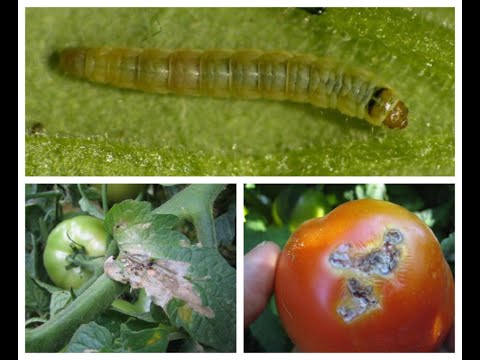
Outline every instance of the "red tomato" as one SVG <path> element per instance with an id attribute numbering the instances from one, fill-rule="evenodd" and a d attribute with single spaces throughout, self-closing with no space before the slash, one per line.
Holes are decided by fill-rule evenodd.
<path id="1" fill-rule="evenodd" d="M 414 214 L 399 206 L 385 201 L 371 200 L 358 200 L 343 204 L 324 217 L 310 220 L 301 225 L 292 235 L 280 256 L 276 272 L 275 293 L 278 311 L 282 322 L 292 340 L 302 352 L 411 352 L 434 351 L 446 337 L 453 323 L 454 311 L 454 283 L 451 271 L 443 256 L 439 243 L 430 228 Z"/>

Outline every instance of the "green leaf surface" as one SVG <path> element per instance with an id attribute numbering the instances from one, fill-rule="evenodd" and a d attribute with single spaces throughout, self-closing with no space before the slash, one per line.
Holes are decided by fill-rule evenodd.
<path id="1" fill-rule="evenodd" d="M 109 310 L 99 316 L 94 321 L 99 325 L 106 328 L 111 334 L 113 338 L 119 338 L 121 333 L 121 325 L 129 320 L 128 316 L 115 311 Z"/>
<path id="2" fill-rule="evenodd" d="M 356 185 L 355 190 L 356 199 L 369 199 L 388 200 L 387 190 L 385 184 L 368 184 L 364 185 Z"/>
<path id="3" fill-rule="evenodd" d="M 441 243 L 442 250 L 446 259 L 449 263 L 454 263 L 455 261 L 455 233 L 451 233 L 448 237 L 442 240 Z"/>
<path id="4" fill-rule="evenodd" d="M 292 347 L 292 344 L 281 324 L 277 314 L 275 316 L 270 307 L 268 306 L 255 321 L 249 327 L 252 334 L 262 347 L 264 352 L 289 352 Z"/>
<path id="5" fill-rule="evenodd" d="M 25 305 L 28 310 L 32 310 L 38 313 L 44 313 L 48 311 L 49 307 L 50 298 L 50 294 L 44 289 L 37 284 L 30 276 L 26 274 L 25 279 Z"/>
<path id="6" fill-rule="evenodd" d="M 86 352 L 90 353 L 95 352 L 108 352 L 112 351 L 113 337 L 108 329 L 93 322 L 89 322 L 89 323 L 81 325 L 75 332 L 67 346 L 67 351 L 70 352 L 81 353 Z"/>
<path id="7" fill-rule="evenodd" d="M 178 350 L 178 352 L 197 353 L 209 352 L 209 349 L 203 346 L 199 343 L 192 339 L 183 339 L 180 344 Z"/>
<path id="8" fill-rule="evenodd" d="M 71 295 L 69 291 L 55 291 L 54 293 L 53 291 L 50 301 L 50 314 L 51 318 L 53 316 L 68 305 L 71 301 L 72 299 Z"/>
<path id="9" fill-rule="evenodd" d="M 95 8 L 26 8 L 26 175 L 454 175 L 454 10 L 450 8 L 427 9 L 423 8 L 328 8 L 320 15 L 312 15 L 300 9 L 265 8 Z M 367 69 L 398 91 L 410 109 L 410 125 L 399 131 L 373 127 L 361 120 L 347 117 L 335 110 L 320 109 L 306 104 L 261 100 L 255 101 L 151 94 L 98 85 L 70 78 L 58 72 L 49 62 L 52 54 L 65 47 L 74 45 L 97 46 L 184 48 L 257 48 L 267 50 L 284 50 L 338 58 L 352 65 Z"/>
<path id="10" fill-rule="evenodd" d="M 125 300 L 121 299 L 116 299 L 112 304 L 112 309 L 122 314 L 126 315 L 148 322 L 157 323 L 150 312 L 150 308 L 151 300 L 147 296 L 144 289 L 140 289 L 138 297 L 135 303 L 131 303 Z"/>
<path id="11" fill-rule="evenodd" d="M 26 231 L 25 234 L 25 242 L 27 250 L 25 253 L 25 272 L 33 278 L 37 278 L 41 268 L 41 255 L 38 248 L 38 243 L 33 233 Z"/>
<path id="12" fill-rule="evenodd" d="M 123 350 L 129 352 L 165 352 L 169 342 L 169 334 L 172 330 L 172 328 L 167 326 L 161 325 L 157 327 L 135 331 L 130 329 L 126 324 L 121 324 L 121 337 Z"/>
<path id="13" fill-rule="evenodd" d="M 414 213 L 431 228 L 434 226 L 436 221 L 433 215 L 432 209 L 425 209 L 425 210 L 417 212 Z"/>
<path id="14" fill-rule="evenodd" d="M 258 231 L 250 229 L 247 224 L 245 227 L 245 242 L 244 249 L 245 253 L 249 252 L 252 249 L 259 244 L 264 241 L 272 241 L 276 243 L 282 250 L 290 236 L 290 229 L 286 226 L 279 228 L 272 226 L 268 227 L 265 231 Z"/>
<path id="15" fill-rule="evenodd" d="M 99 219 L 103 219 L 104 218 L 104 214 L 96 204 L 92 202 L 87 198 L 86 197 L 82 197 L 79 201 L 79 205 L 82 210 L 83 211 L 94 217 Z"/>
<path id="16" fill-rule="evenodd" d="M 229 207 L 227 212 L 221 215 L 215 219 L 215 231 L 218 243 L 222 245 L 227 245 L 231 244 L 236 234 L 236 222 L 235 224 L 236 216 L 236 209 L 235 204 L 231 204 Z"/>
<path id="17" fill-rule="evenodd" d="M 128 200 L 114 206 L 107 214 L 105 220 L 106 229 L 113 235 L 118 244 L 121 254 L 138 254 L 140 248 L 142 253 L 148 255 L 150 260 L 175 261 L 179 264 L 188 264 L 188 274 L 182 277 L 191 283 L 203 306 L 208 307 L 213 311 L 213 316 L 208 316 L 198 311 L 189 303 L 174 296 L 169 299 L 164 309 L 171 321 L 175 326 L 184 328 L 195 340 L 221 351 L 235 351 L 235 291 L 236 281 L 235 270 L 225 261 L 216 248 L 191 244 L 189 239 L 179 232 L 172 229 L 178 222 L 178 218 L 174 215 L 153 213 L 149 203 Z M 179 270 L 175 269 L 173 273 L 178 275 Z M 168 269 L 168 273 L 172 274 L 172 269 Z M 176 290 L 171 289 L 173 295 Z"/>

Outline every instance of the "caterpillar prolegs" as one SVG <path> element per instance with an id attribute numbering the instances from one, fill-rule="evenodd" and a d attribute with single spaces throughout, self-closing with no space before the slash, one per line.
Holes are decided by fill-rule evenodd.
<path id="1" fill-rule="evenodd" d="M 372 74 L 362 69 L 349 67 L 339 61 L 306 54 L 295 54 L 287 52 L 252 50 L 193 50 L 185 49 L 175 50 L 155 49 L 91 47 L 66 48 L 59 53 L 59 67 L 65 73 L 92 81 L 127 88 L 159 93 L 172 93 L 186 95 L 202 95 L 220 97 L 235 97 L 247 99 L 263 98 L 308 103 L 319 107 L 336 109 L 347 115 L 363 119 L 376 126 L 384 125 L 390 128 L 405 128 L 408 123 L 408 109 L 391 88 L 375 78 Z"/>

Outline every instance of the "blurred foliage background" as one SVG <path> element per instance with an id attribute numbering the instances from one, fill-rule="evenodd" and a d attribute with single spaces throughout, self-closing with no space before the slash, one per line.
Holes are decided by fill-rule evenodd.
<path id="1" fill-rule="evenodd" d="M 314 185 L 265 185 L 246 184 L 244 195 L 245 202 L 244 213 L 244 252 L 246 253 L 263 241 L 273 241 L 283 248 L 291 234 L 300 224 L 309 219 L 324 216 L 337 206 L 351 200 L 367 198 L 386 200 L 400 205 L 415 213 L 432 229 L 440 243 L 445 256 L 454 274 L 455 267 L 454 228 L 454 185 L 448 184 L 340 184 Z M 291 351 L 293 347 L 280 322 L 273 297 L 260 317 L 245 330 L 245 352 L 282 352 Z"/>

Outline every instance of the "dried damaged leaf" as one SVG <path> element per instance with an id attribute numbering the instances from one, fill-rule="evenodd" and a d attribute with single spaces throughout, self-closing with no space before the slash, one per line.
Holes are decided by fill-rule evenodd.
<path id="1" fill-rule="evenodd" d="M 152 300 L 156 304 L 164 308 L 173 297 L 184 301 L 195 311 L 209 318 L 213 318 L 216 315 L 210 307 L 202 305 L 202 301 L 199 295 L 195 290 L 192 284 L 188 279 L 188 268 L 191 265 L 185 262 L 165 259 L 160 259 L 152 261 L 147 253 L 126 254 L 121 258 L 120 264 L 111 257 L 107 259 L 104 266 L 105 272 L 110 278 L 123 283 L 129 283 L 133 289 L 144 288 L 147 294 Z"/>

